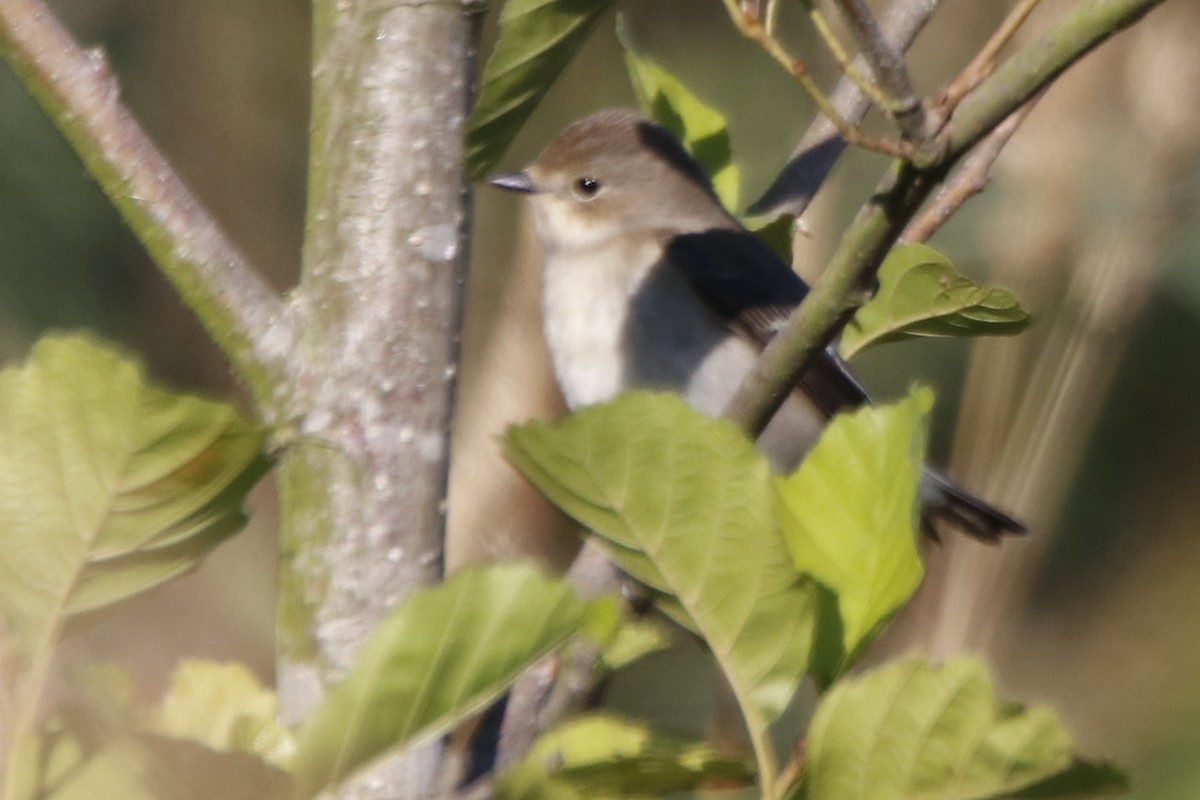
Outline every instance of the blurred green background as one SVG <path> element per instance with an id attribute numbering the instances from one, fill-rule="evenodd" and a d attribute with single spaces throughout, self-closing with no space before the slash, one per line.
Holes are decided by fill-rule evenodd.
<path id="1" fill-rule="evenodd" d="M 1132 767 L 1138 799 L 1196 798 L 1200 789 L 1200 304 L 1200 3 L 1169 0 L 1139 27 L 1111 42 L 1048 93 L 997 164 L 992 185 L 931 241 L 970 275 L 1012 286 L 1036 315 L 1036 326 L 1017 339 L 991 342 L 921 341 L 868 352 L 855 367 L 879 397 L 894 396 L 916 378 L 938 387 L 935 451 L 963 481 L 1031 522 L 1029 542 L 981 553 L 952 542 L 936 551 L 930 586 L 882 649 L 977 650 L 987 653 L 1010 697 L 1058 706 L 1089 755 L 1113 758 Z M 85 45 L 104 47 L 121 81 L 124 98 L 191 187 L 274 285 L 285 290 L 297 275 L 304 209 L 309 17 L 303 0 L 59 0 L 51 4 Z M 15 360 L 49 328 L 90 328 L 142 354 L 157 377 L 176 386 L 237 397 L 224 363 L 63 143 L 5 69 L 0 71 L 0 356 Z M 255 493 L 253 528 L 222 548 L 195 574 L 151 594 L 68 643 L 68 649 L 131 664 L 152 696 L 180 656 L 246 660 L 266 679 L 271 673 L 275 519 L 272 486 Z M 504 420 L 553 411 L 555 400 L 544 385 L 536 402 L 511 394 L 529 386 L 513 376 L 545 372 L 534 322 L 519 311 L 537 307 L 521 221 L 511 196 L 478 191 L 453 505 L 501 470 L 487 437 Z M 622 3 L 637 43 L 728 116 L 747 202 L 765 189 L 812 115 L 809 102 L 756 46 L 737 37 L 718 0 L 630 0 Z M 609 14 L 520 137 L 503 165 L 518 168 L 570 120 L 601 107 L 633 104 Z M 949 3 L 912 52 L 913 71 L 921 91 L 932 93 L 966 63 L 1010 5 L 989 0 Z M 813 233 L 798 243 L 800 268 L 817 269 L 886 163 L 877 155 L 850 153 L 805 220 Z M 800 3 L 782 3 L 787 39 L 828 86 L 834 75 L 806 29 Z M 466 515 L 456 523 L 465 537 L 504 537 Z M 1070 4 L 1048 1 L 1028 26 L 1035 32 Z"/>

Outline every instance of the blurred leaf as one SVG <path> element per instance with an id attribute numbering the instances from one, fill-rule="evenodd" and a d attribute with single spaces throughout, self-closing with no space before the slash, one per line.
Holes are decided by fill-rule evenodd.
<path id="1" fill-rule="evenodd" d="M 750 441 L 728 421 L 710 419 L 690 409 L 677 394 L 630 392 L 609 403 L 593 406 L 555 423 L 533 423 L 509 429 L 505 440 L 508 457 L 551 500 L 602 537 L 614 562 L 651 587 L 672 594 L 710 647 L 733 687 L 753 736 L 760 736 L 788 704 L 808 664 L 819 587 L 796 572 L 775 521 L 768 465 Z"/>
<path id="2" fill-rule="evenodd" d="M 633 43 L 623 16 L 617 16 L 617 35 L 624 49 L 627 70 L 642 111 L 675 134 L 712 179 L 715 191 L 727 209 L 737 209 L 739 200 L 740 174 L 734 161 L 725 117 L 694 94 L 675 76 L 638 50 Z"/>
<path id="3" fill-rule="evenodd" d="M 192 567 L 215 546 L 245 524 L 241 503 L 268 465 L 261 452 L 265 432 L 242 419 L 231 406 L 146 385 L 141 367 L 110 347 L 80 335 L 50 335 L 38 342 L 25 365 L 6 368 L 0 375 L 0 586 L 0 608 L 28 652 L 45 652 L 66 616 L 112 603 L 156 585 Z"/>
<path id="4" fill-rule="evenodd" d="M 998 701 L 981 663 L 971 658 L 954 658 L 938 668 L 912 657 L 837 683 L 821 700 L 808 731 L 803 780 L 791 796 L 811 800 L 958 800 L 1005 797 L 1073 768 L 1072 740 L 1052 711 L 1042 708 L 1027 709 Z"/>
<path id="5" fill-rule="evenodd" d="M 618 669 L 652 653 L 665 649 L 672 643 L 672 630 L 667 622 L 658 617 L 650 616 L 642 616 L 637 618 L 624 620 L 618 626 L 613 637 L 604 645 L 603 658 L 605 666 L 609 669 Z"/>
<path id="6" fill-rule="evenodd" d="M 93 731 L 89 736 L 68 726 L 61 715 L 50 719 L 40 734 L 27 738 L 13 751 L 18 774 L 11 785 L 16 789 L 12 800 L 91 800 L 113 798 L 124 800 L 210 800 L 282 800 L 290 796 L 291 784 L 287 774 L 246 753 L 220 753 L 194 743 L 109 729 L 98 739 Z"/>
<path id="7" fill-rule="evenodd" d="M 153 727 L 156 732 L 165 736 L 196 742 L 217 751 L 235 751 L 249 753 L 282 768 L 288 768 L 295 751 L 294 738 L 289 730 L 278 723 L 278 701 L 275 692 L 262 686 L 246 667 L 237 663 L 222 664 L 196 659 L 185 659 L 175 670 L 170 687 L 159 709 Z"/>
<path id="8" fill-rule="evenodd" d="M 1004 795 L 1004 797 L 1025 800 L 1040 800 L 1054 798 L 1091 797 L 1101 795 L 1121 794 L 1129 792 L 1131 788 L 1129 778 L 1122 769 L 1111 763 L 1076 760 L 1068 769 L 1030 786 Z"/>
<path id="9" fill-rule="evenodd" d="M 481 178 L 492 169 L 511 144 L 524 123 L 561 72 L 575 54 L 595 21 L 611 4 L 613 0 L 506 0 L 500 14 L 500 36 L 483 72 L 478 99 L 467 125 L 466 143 L 468 172 L 473 179 Z"/>
<path id="10" fill-rule="evenodd" d="M 919 490 L 924 460 L 928 412 L 934 403 L 931 390 L 916 389 L 906 399 L 889 406 L 868 406 L 835 417 L 795 473 L 775 480 L 780 506 L 780 522 L 797 568 L 817 580 L 836 595 L 842 630 L 842 650 L 848 659 L 869 642 L 874 632 L 911 596 L 924 574 L 917 547 L 917 526 L 920 509 Z"/>
<path id="11" fill-rule="evenodd" d="M 651 798 L 689 790 L 713 779 L 719 779 L 725 787 L 751 783 L 753 769 L 746 759 L 718 753 L 705 744 L 654 730 L 644 722 L 630 720 L 612 713 L 599 712 L 576 718 L 545 733 L 537 740 L 523 763 L 499 779 L 497 786 L 499 796 L 508 800 L 540 798 Z"/>
<path id="12" fill-rule="evenodd" d="M 902 243 L 891 250 L 879 270 L 879 290 L 873 298 L 862 306 L 843 332 L 839 349 L 842 356 L 848 358 L 875 344 L 916 336 L 943 336 L 1011 335 L 1020 332 L 1029 324 L 1030 317 L 1010 291 L 1001 287 L 981 286 L 959 274 L 945 256 L 924 244 Z"/>
<path id="13" fill-rule="evenodd" d="M 546 577 L 530 565 L 498 565 L 464 570 L 438 586 L 411 595 L 382 621 L 362 648 L 350 674 L 331 693 L 302 728 L 296 761 L 296 781 L 303 798 L 341 779 L 388 748 L 411 745 L 437 735 L 494 700 L 514 681 L 522 670 L 563 643 L 587 624 L 591 605 L 579 599 L 565 581 Z"/>

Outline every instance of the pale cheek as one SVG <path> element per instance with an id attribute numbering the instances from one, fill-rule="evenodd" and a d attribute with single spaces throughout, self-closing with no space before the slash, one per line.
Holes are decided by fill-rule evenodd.
<path id="1" fill-rule="evenodd" d="M 536 199 L 534 207 L 535 226 L 539 239 L 548 251 L 559 252 L 595 247 L 612 238 L 615 232 L 613 224 L 598 223 L 593 215 L 578 205 L 550 197 Z"/>

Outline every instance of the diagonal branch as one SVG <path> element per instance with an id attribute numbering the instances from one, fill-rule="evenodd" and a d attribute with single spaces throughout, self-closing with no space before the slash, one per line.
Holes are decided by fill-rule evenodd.
<path id="1" fill-rule="evenodd" d="M 847 145 L 834 124 L 823 114 L 819 114 L 806 130 L 787 164 L 763 196 L 748 209 L 748 213 L 777 215 L 784 213 L 800 217 L 830 172 Z M 908 49 L 942 0 L 895 0 L 885 14 L 880 27 L 885 41 L 901 52 Z M 846 121 L 856 125 L 862 121 L 871 106 L 871 99 L 850 77 L 842 77 L 830 96 L 830 103 Z M 866 67 L 866 61 L 862 55 L 853 62 L 856 68 Z"/>
<path id="2" fill-rule="evenodd" d="M 870 294 L 879 264 L 917 210 L 955 162 L 1034 95 L 1046 88 L 1059 74 L 1105 40 L 1135 22 L 1163 0 L 1083 0 L 1055 26 L 1007 60 L 971 94 L 965 98 L 937 142 L 924 149 L 919 160 L 896 162 L 844 235 L 825 272 L 780 333 L 768 345 L 726 410 L 726 415 L 757 436 L 792 389 L 803 369 L 822 351 Z"/>
<path id="3" fill-rule="evenodd" d="M 915 89 L 904 62 L 901 49 L 895 47 L 888 41 L 874 15 L 863 0 L 839 0 L 839 5 L 866 60 L 870 64 L 876 80 L 887 98 L 888 106 L 885 110 L 893 117 L 907 140 L 921 142 L 931 133 L 927 128 L 925 110 L 922 102 Z"/>
<path id="4" fill-rule="evenodd" d="M 1010 115 L 976 146 L 955 173 L 926 208 L 908 224 L 901 237 L 904 241 L 923 242 L 929 239 L 968 199 L 984 190 L 989 182 L 992 167 L 1005 146 L 1042 96 L 1038 95 Z"/>
<path id="5" fill-rule="evenodd" d="M 282 301 L 264 282 L 191 193 L 119 99 L 119 87 L 101 50 L 83 51 L 41 0 L 3 0 L 0 4 L 0 54 L 66 139 L 160 268 L 213 337 L 262 408 L 285 374 L 291 336 Z"/>

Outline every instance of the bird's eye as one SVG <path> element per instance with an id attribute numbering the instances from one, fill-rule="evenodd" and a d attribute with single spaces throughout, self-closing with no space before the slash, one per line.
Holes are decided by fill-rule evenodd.
<path id="1" fill-rule="evenodd" d="M 574 192 L 579 199 L 584 200 L 589 200 L 593 198 L 600 192 L 602 185 L 598 179 L 591 177 L 583 177 L 576 180 L 573 187 Z"/>

